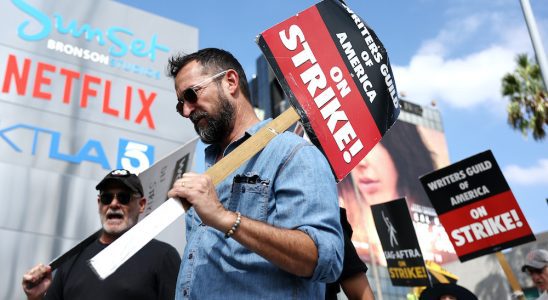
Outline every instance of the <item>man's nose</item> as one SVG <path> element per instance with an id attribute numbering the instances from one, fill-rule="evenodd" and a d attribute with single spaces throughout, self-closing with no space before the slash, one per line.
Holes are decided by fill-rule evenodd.
<path id="1" fill-rule="evenodd" d="M 195 109 L 195 104 L 191 103 L 190 103 L 187 101 L 186 100 L 183 104 L 183 107 L 182 116 L 186 118 L 189 118 L 191 114 Z"/>
<path id="2" fill-rule="evenodd" d="M 118 196 L 119 195 L 115 194 L 112 201 L 109 205 L 110 206 L 118 207 L 122 205 L 121 204 L 118 198 Z"/>

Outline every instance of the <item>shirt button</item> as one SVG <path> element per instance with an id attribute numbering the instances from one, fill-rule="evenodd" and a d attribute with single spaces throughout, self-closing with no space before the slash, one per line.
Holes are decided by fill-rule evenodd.
<path id="1" fill-rule="evenodd" d="M 188 259 L 192 259 L 193 258 L 193 254 L 191 252 L 188 256 Z"/>
<path id="2" fill-rule="evenodd" d="M 184 289 L 183 292 L 183 296 L 188 296 L 188 292 L 187 289 Z"/>

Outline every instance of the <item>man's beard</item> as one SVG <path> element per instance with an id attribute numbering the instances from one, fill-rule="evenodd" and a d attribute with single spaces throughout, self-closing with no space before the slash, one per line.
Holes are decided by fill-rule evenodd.
<path id="1" fill-rule="evenodd" d="M 220 143 L 232 131 L 234 124 L 234 115 L 235 109 L 223 92 L 218 89 L 219 93 L 219 102 L 218 111 L 213 115 L 203 111 L 196 111 L 190 115 L 190 119 L 194 123 L 194 127 L 203 143 L 209 144 Z M 206 118 L 207 124 L 201 127 L 198 125 L 201 118 Z"/>

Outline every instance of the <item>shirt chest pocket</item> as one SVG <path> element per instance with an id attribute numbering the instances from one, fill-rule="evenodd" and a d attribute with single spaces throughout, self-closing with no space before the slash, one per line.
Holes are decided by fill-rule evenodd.
<path id="1" fill-rule="evenodd" d="M 230 200 L 228 204 L 228 209 L 232 211 L 238 211 L 246 217 L 260 221 L 266 221 L 268 209 L 268 201 L 270 193 L 270 181 L 262 179 L 257 175 L 248 176 L 246 175 L 236 175 L 233 181 Z"/>

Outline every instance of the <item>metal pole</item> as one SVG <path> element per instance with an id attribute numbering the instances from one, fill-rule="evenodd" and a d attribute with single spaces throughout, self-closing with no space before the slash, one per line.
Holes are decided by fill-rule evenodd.
<path id="1" fill-rule="evenodd" d="M 537 62 L 540 67 L 542 78 L 543 78 L 544 88 L 548 90 L 548 64 L 546 60 L 546 53 L 542 44 L 538 31 L 532 10 L 530 5 L 529 0 L 520 0 L 521 6 L 529 32 L 532 42 Z"/>

